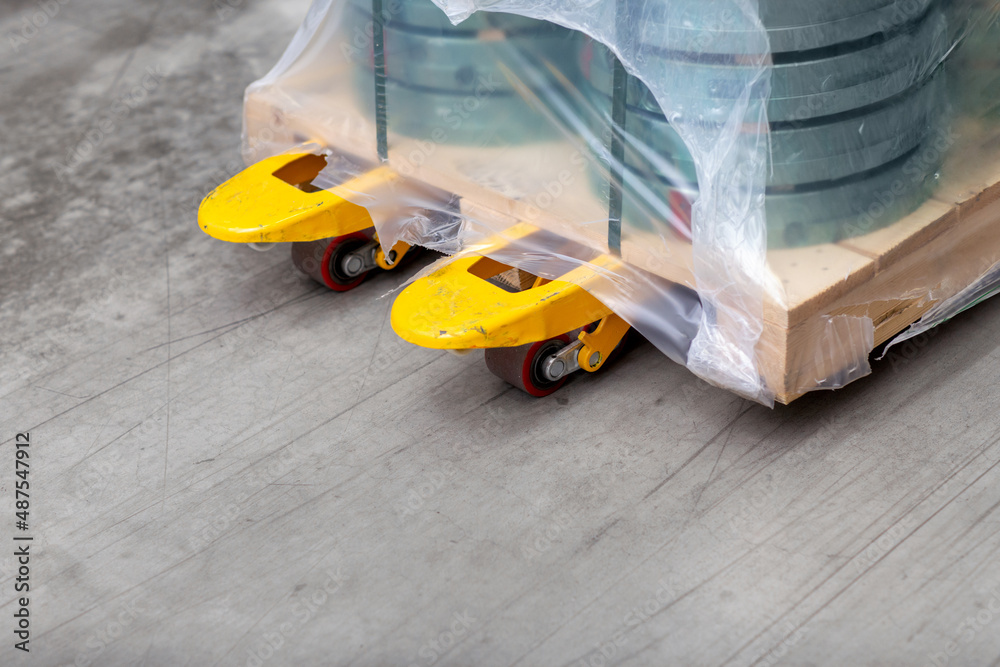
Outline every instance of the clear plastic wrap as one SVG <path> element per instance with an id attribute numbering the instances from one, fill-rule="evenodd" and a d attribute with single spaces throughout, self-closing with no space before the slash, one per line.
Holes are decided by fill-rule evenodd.
<path id="1" fill-rule="evenodd" d="M 326 165 L 312 180 L 313 187 L 347 189 L 349 200 L 368 209 L 385 249 L 399 240 L 447 255 L 429 270 L 476 253 L 544 279 L 572 280 L 575 267 L 591 269 L 583 287 L 668 355 L 708 381 L 765 404 L 787 402 L 808 391 L 839 387 L 868 373 L 870 351 L 931 310 L 972 291 L 981 295 L 1000 256 L 1000 243 L 986 218 L 1000 216 L 992 202 L 1000 175 L 997 3 L 953 0 L 605 0 L 536 2 L 505 0 L 318 0 L 275 69 L 247 90 L 244 146 L 247 163 L 296 149 L 324 154 Z M 360 190 L 357 179 L 379 166 L 397 176 Z"/>

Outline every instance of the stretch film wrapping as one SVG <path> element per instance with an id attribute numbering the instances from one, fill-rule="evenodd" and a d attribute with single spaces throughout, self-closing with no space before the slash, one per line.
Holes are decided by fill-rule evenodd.
<path id="1" fill-rule="evenodd" d="M 306 146 L 328 158 L 315 187 L 343 186 L 381 164 L 402 177 L 378 191 L 350 191 L 351 201 L 368 209 L 385 248 L 399 239 L 444 253 L 441 263 L 476 252 L 543 278 L 558 279 L 584 264 L 598 275 L 584 287 L 666 354 L 704 379 L 766 405 L 817 389 L 839 387 L 868 373 L 871 350 L 925 313 L 948 312 L 949 300 L 988 293 L 1000 254 L 977 242 L 974 257 L 962 255 L 972 242 L 960 234 L 966 202 L 989 197 L 1000 174 L 1000 34 L 997 4 L 983 0 L 425 0 L 317 0 L 283 57 L 267 75 L 247 88 L 243 155 L 248 163 Z M 930 258 L 917 240 L 953 233 Z M 917 314 L 893 329 L 902 312 Z M 536 233 L 512 233 L 527 223 Z M 999 213 L 979 204 L 983 216 Z"/>

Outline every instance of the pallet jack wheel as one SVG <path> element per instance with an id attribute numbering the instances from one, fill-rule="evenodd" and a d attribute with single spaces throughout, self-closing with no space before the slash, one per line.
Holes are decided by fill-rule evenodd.
<path id="1" fill-rule="evenodd" d="M 297 268 L 333 291 L 346 292 L 360 285 L 367 276 L 367 271 L 353 277 L 346 275 L 341 268 L 341 261 L 348 254 L 369 243 L 370 238 L 360 231 L 346 235 L 314 241 L 292 243 L 292 261 Z"/>
<path id="2" fill-rule="evenodd" d="M 569 336 L 563 335 L 547 340 L 509 348 L 490 348 L 485 350 L 485 359 L 488 369 L 495 375 L 532 396 L 539 397 L 549 396 L 565 384 L 566 376 L 554 382 L 546 380 L 542 374 L 542 363 L 550 356 L 566 345 L 570 344 Z"/>

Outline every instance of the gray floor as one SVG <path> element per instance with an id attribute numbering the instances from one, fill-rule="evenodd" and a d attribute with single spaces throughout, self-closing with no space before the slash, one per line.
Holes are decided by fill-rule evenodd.
<path id="1" fill-rule="evenodd" d="M 529 400 L 490 375 L 478 355 L 460 357 L 415 348 L 398 340 L 387 323 L 392 289 L 402 277 L 386 274 L 345 295 L 330 294 L 293 274 L 285 251 L 263 254 L 208 239 L 193 222 L 199 197 L 237 168 L 242 88 L 275 61 L 306 7 L 303 1 L 7 2 L 0 8 L 0 133 L 0 253 L 2 504 L 0 664 L 67 665 L 811 665 L 1000 665 L 1000 535 L 999 302 L 987 303 L 876 365 L 874 375 L 840 392 L 809 396 L 791 407 L 768 410 L 706 385 L 644 344 L 608 372 L 575 380 L 551 400 Z M 32 635 L 30 656 L 13 650 L 13 437 L 31 430 Z M 43 4 L 59 10 L 40 30 L 21 32 Z M 105 123 L 123 102 L 129 115 Z"/>

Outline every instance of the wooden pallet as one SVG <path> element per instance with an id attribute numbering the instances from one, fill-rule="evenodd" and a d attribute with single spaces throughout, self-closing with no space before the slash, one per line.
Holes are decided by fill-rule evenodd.
<path id="1" fill-rule="evenodd" d="M 956 123 L 957 142 L 944 168 L 935 196 L 913 213 L 889 227 L 838 243 L 769 252 L 767 260 L 773 282 L 764 297 L 763 330 L 757 349 L 760 373 L 778 402 L 787 403 L 862 365 L 873 347 L 895 336 L 934 306 L 972 283 L 1000 258 L 1000 128 L 965 119 Z M 607 211 L 605 201 L 594 193 L 585 164 L 568 141 L 476 150 L 393 136 L 388 160 L 401 173 L 461 197 L 463 212 L 500 230 L 516 219 L 584 242 L 594 248 L 607 250 Z M 317 92 L 315 98 L 295 101 L 263 89 L 247 97 L 246 120 L 251 137 L 260 127 L 286 142 L 314 141 L 351 155 L 375 156 L 375 127 L 347 94 Z M 694 287 L 690 244 L 683 239 L 639 238 L 623 238 L 622 256 L 628 263 L 669 280 Z M 322 123 L 304 119 L 297 109 L 327 109 L 331 113 Z"/>
<path id="2" fill-rule="evenodd" d="M 965 289 L 1000 259 L 1000 128 L 962 119 L 955 125 L 958 141 L 941 172 L 941 182 L 934 196 L 911 215 L 886 228 L 836 244 L 791 251 L 775 251 L 768 254 L 769 268 L 782 282 L 786 296 L 782 303 L 773 300 L 765 311 L 765 331 L 759 347 L 763 373 L 779 402 L 788 403 L 816 387 L 818 379 L 834 376 L 854 364 L 861 349 L 837 345 L 869 329 L 872 347 L 891 339 L 938 303 Z"/>

